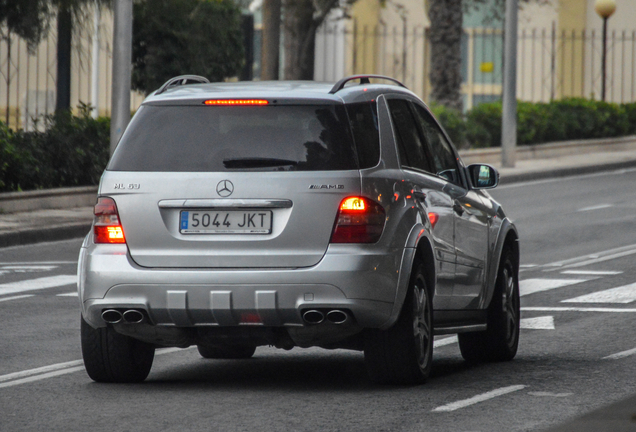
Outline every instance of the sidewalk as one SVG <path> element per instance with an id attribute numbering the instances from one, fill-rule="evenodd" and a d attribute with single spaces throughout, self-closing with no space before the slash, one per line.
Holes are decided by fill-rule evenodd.
<path id="1" fill-rule="evenodd" d="M 90 230 L 92 219 L 92 206 L 79 207 L 62 209 L 48 209 L 0 214 L 0 247 L 4 247 L 84 237 Z M 517 161 L 515 168 L 500 168 L 500 163 L 493 163 L 500 172 L 500 184 L 504 185 L 519 182 L 584 174 L 636 167 L 636 150 L 627 151 L 597 152 L 541 159 L 521 160 Z M 476 157 L 472 155 L 464 158 L 466 164 L 473 163 Z M 43 196 L 41 199 L 44 209 L 47 198 Z M 45 191 L 40 195 L 46 195 Z"/>

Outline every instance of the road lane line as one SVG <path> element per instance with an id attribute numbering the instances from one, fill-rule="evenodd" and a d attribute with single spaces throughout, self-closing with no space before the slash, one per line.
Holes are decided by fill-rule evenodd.
<path id="1" fill-rule="evenodd" d="M 24 292 L 59 287 L 78 283 L 77 282 L 77 275 L 56 275 L 58 276 L 53 276 L 26 280 L 4 284 L 0 284 L 0 295 L 4 295 Z"/>
<path id="2" fill-rule="evenodd" d="M 455 336 L 448 337 L 434 341 L 433 346 L 434 348 L 438 348 L 444 346 L 451 345 L 458 342 L 458 338 L 456 334 Z"/>
<path id="3" fill-rule="evenodd" d="M 576 275 L 583 275 L 604 276 L 608 276 L 619 275 L 623 273 L 622 271 L 604 271 L 584 270 L 565 270 L 567 271 L 562 271 L 561 274 Z"/>
<path id="4" fill-rule="evenodd" d="M 542 316 L 544 317 L 527 318 L 521 319 L 520 326 L 521 329 L 548 330 L 555 330 L 554 317 L 552 316 Z"/>
<path id="5" fill-rule="evenodd" d="M 531 294 L 550 290 L 567 286 L 581 283 L 589 281 L 591 279 L 528 279 L 520 281 L 520 296 L 523 296 Z"/>
<path id="6" fill-rule="evenodd" d="M 0 388 L 3 388 L 37 381 L 59 376 L 84 370 L 83 360 L 76 360 L 32 369 L 8 374 L 0 376 Z M 155 356 L 157 356 L 188 350 L 180 348 L 166 348 L 155 351 Z"/>
<path id="7" fill-rule="evenodd" d="M 507 394 L 521 390 L 527 387 L 524 385 L 515 385 L 513 386 L 505 387 L 475 396 L 471 398 L 455 402 L 433 409 L 432 412 L 450 412 L 476 404 L 482 402 Z"/>
<path id="8" fill-rule="evenodd" d="M 51 365 L 28 370 L 12 373 L 5 375 L 0 376 L 0 383 L 3 382 L 45 373 L 50 372 L 81 365 L 83 364 L 83 360 L 77 360 L 61 363 Z"/>
<path id="9" fill-rule="evenodd" d="M 615 360 L 624 358 L 636 354 L 636 348 L 610 355 L 602 358 L 602 359 L 606 360 Z"/>
<path id="10" fill-rule="evenodd" d="M 58 297 L 78 297 L 78 292 L 71 292 L 69 293 L 57 294 Z"/>
<path id="11" fill-rule="evenodd" d="M 636 301 L 636 283 L 596 292 L 560 301 L 563 303 L 605 303 L 626 304 Z"/>
<path id="12" fill-rule="evenodd" d="M 0 262 L 0 266 L 11 265 L 63 265 L 70 264 L 77 265 L 78 261 L 42 261 L 38 262 Z"/>
<path id="13" fill-rule="evenodd" d="M 32 297 L 35 295 L 19 295 L 21 296 L 16 296 L 0 298 L 0 302 L 15 300 Z"/>
<path id="14" fill-rule="evenodd" d="M 636 244 L 630 245 L 589 254 L 543 265 L 542 267 L 549 268 L 544 271 L 557 271 L 564 267 L 567 268 L 574 264 L 578 264 L 582 262 L 586 262 L 590 260 L 602 258 L 609 256 L 615 257 L 618 254 L 624 253 L 631 254 L 636 253 Z"/>
<path id="15" fill-rule="evenodd" d="M 610 208 L 616 206 L 613 204 L 601 204 L 597 205 L 583 208 L 577 210 L 577 212 L 584 212 L 602 209 Z"/>
<path id="16" fill-rule="evenodd" d="M 85 370 L 84 366 L 80 366 L 76 367 L 73 367 L 42 374 L 16 380 L 3 383 L 0 383 L 0 388 L 10 387 L 37 381 L 45 379 L 59 376 L 80 371 Z"/>
<path id="17" fill-rule="evenodd" d="M 539 397 L 549 397 L 562 398 L 571 396 L 575 393 L 562 393 L 542 392 L 528 392 L 528 395 Z"/>
<path id="18" fill-rule="evenodd" d="M 636 254 L 636 249 L 627 251 L 592 259 L 573 264 L 570 264 L 564 267 L 572 268 L 581 267 L 589 265 L 607 261 L 624 257 L 631 255 Z"/>
<path id="19" fill-rule="evenodd" d="M 620 313 L 636 313 L 636 309 L 632 308 L 612 308 L 590 307 L 521 307 L 521 311 L 533 311 L 556 312 L 565 312 L 569 311 L 576 312 L 597 312 Z"/>

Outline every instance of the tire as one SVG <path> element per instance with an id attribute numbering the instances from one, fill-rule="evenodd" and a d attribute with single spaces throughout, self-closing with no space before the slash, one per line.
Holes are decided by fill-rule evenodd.
<path id="1" fill-rule="evenodd" d="M 365 344 L 364 351 L 366 368 L 371 381 L 380 384 L 412 385 L 424 383 L 429 376 L 432 364 L 433 342 L 433 314 L 431 294 L 427 287 L 424 276 L 424 266 L 419 262 L 413 269 L 406 298 L 397 322 L 390 328 L 386 330 L 370 329 L 365 333 Z"/>
<path id="2" fill-rule="evenodd" d="M 460 351 L 465 360 L 473 363 L 509 361 L 515 357 L 518 348 L 520 327 L 520 307 L 518 273 L 513 254 L 510 248 L 505 248 L 502 254 L 494 291 L 493 297 L 488 309 L 487 320 L 487 330 L 482 332 L 466 333 L 458 335 Z"/>
<path id="3" fill-rule="evenodd" d="M 81 343 L 84 362 L 86 370 L 90 378 L 97 382 L 116 383 L 129 383 L 142 382 L 148 376 L 153 362 L 155 348 L 150 344 L 119 334 L 111 328 L 93 328 L 81 317 Z"/>
<path id="4" fill-rule="evenodd" d="M 256 350 L 256 346 L 250 345 L 227 345 L 205 346 L 199 345 L 197 347 L 200 354 L 203 358 L 210 359 L 247 359 L 252 357 Z"/>

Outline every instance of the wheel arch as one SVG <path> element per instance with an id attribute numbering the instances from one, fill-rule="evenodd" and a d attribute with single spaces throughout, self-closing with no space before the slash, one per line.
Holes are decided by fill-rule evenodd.
<path id="1" fill-rule="evenodd" d="M 485 295 L 482 298 L 481 308 L 486 308 L 491 302 L 498 272 L 501 265 L 502 254 L 506 248 L 511 248 L 513 255 L 513 262 L 515 271 L 515 275 L 518 280 L 518 275 L 520 259 L 519 237 L 518 232 L 514 224 L 507 219 L 505 219 L 499 232 L 495 248 L 492 255 L 497 259 L 492 259 L 487 276 Z"/>
<path id="2" fill-rule="evenodd" d="M 432 243 L 426 231 L 421 232 L 413 247 L 406 247 L 403 254 L 397 291 L 390 319 L 380 328 L 386 329 L 392 326 L 397 320 L 404 304 L 406 297 L 411 276 L 415 264 L 419 259 L 424 264 L 425 270 L 425 279 L 430 298 L 434 300 L 434 296 L 436 280 L 436 262 Z"/>

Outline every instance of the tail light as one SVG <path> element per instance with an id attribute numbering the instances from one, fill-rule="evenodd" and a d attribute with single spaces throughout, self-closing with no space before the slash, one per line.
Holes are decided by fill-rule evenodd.
<path id="1" fill-rule="evenodd" d="M 115 201 L 111 198 L 100 197 L 94 208 L 94 243 L 125 243 L 125 238 L 122 226 L 121 225 Z"/>
<path id="2" fill-rule="evenodd" d="M 361 197 L 349 197 L 344 199 L 341 203 L 331 238 L 331 243 L 376 243 L 380 238 L 384 229 L 385 219 L 385 212 L 382 206 L 369 199 Z"/>

